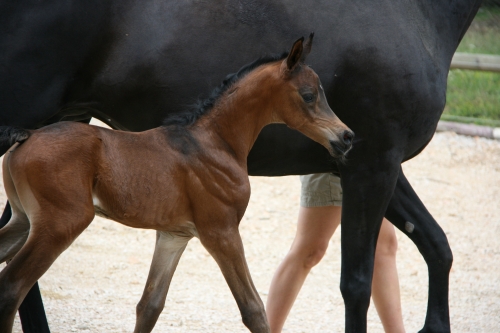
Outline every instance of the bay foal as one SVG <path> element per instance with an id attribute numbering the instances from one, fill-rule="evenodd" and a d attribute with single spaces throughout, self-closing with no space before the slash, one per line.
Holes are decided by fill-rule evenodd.
<path id="1" fill-rule="evenodd" d="M 269 332 L 263 305 L 253 284 L 245 259 L 238 227 L 250 198 L 250 187 L 247 172 L 247 156 L 261 129 L 269 123 L 283 122 L 323 145 L 335 157 L 342 158 L 350 148 L 353 134 L 334 114 L 327 104 L 318 76 L 302 62 L 311 49 L 312 34 L 304 44 L 303 38 L 295 42 L 288 56 L 264 58 L 244 67 L 236 74 L 227 78 L 210 99 L 201 104 L 198 111 L 167 119 L 165 126 L 139 133 L 122 132 L 76 123 L 59 123 L 34 131 L 3 127 L 3 139 L 16 142 L 4 159 L 3 167 L 4 183 L 13 214 L 7 226 L 0 230 L 0 262 L 13 258 L 0 274 L 0 332 L 11 332 L 15 313 L 29 289 L 47 270 L 56 259 L 90 223 L 96 214 L 132 227 L 158 230 L 155 250 L 147 283 L 137 309 L 136 332 L 151 332 L 163 308 L 171 279 L 181 255 L 190 239 L 196 236 L 217 262 L 237 302 L 244 323 L 251 332 Z"/>

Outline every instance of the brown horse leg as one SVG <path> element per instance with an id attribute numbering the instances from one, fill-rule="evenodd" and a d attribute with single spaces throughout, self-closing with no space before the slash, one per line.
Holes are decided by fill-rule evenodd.
<path id="1" fill-rule="evenodd" d="M 29 234 L 30 225 L 27 216 L 21 208 L 22 206 L 17 195 L 17 191 L 11 178 L 9 168 L 3 168 L 4 186 L 7 193 L 10 193 L 10 199 L 7 203 L 1 218 L 0 219 L 0 228 L 4 227 L 10 220 L 12 224 L 18 224 L 17 219 L 25 220 L 25 234 L 22 236 L 21 225 L 17 225 L 15 233 L 17 238 L 16 244 L 11 244 L 11 249 L 6 249 L 4 239 L 0 239 L 0 246 L 4 252 L 0 254 L 0 263 L 5 259 L 11 259 L 23 246 Z M 25 297 L 19 308 L 19 316 L 21 323 L 23 332 L 30 333 L 50 333 L 50 332 L 40 292 L 37 281 L 32 287 Z M 10 232 L 7 238 L 11 239 L 14 235 Z"/>
<path id="2" fill-rule="evenodd" d="M 265 311 L 264 306 L 253 283 L 245 258 L 243 244 L 237 226 L 237 222 L 222 229 L 216 229 L 212 226 L 209 230 L 204 230 L 198 227 L 198 231 L 201 242 L 218 264 L 238 305 L 244 325 L 253 333 L 268 333 L 270 330 Z"/>
<path id="3" fill-rule="evenodd" d="M 30 226 L 29 221 L 26 215 L 17 213 L 13 213 L 11 218 L 7 225 L 0 229 L 0 263 L 12 258 L 21 248 L 25 243 L 29 233 Z"/>
<path id="4" fill-rule="evenodd" d="M 30 231 L 30 223 L 21 203 L 17 193 L 17 190 L 11 177 L 9 168 L 3 166 L 3 179 L 6 192 L 9 196 L 10 206 L 8 202 L 2 218 L 6 223 L 7 216 L 10 216 L 7 223 L 0 228 L 0 263 L 12 258 L 21 248 L 25 243 Z"/>
<path id="5" fill-rule="evenodd" d="M 25 244 L 12 260 L 0 273 L 0 333 L 11 333 L 15 314 L 22 301 L 32 286 L 48 269 L 55 260 L 90 223 L 94 216 L 93 210 L 81 213 L 73 210 L 64 214 L 57 214 L 58 223 L 52 223 L 54 214 L 43 214 L 39 212 L 32 215 L 30 234 Z M 52 209 L 46 211 L 56 211 Z"/>
<path id="6" fill-rule="evenodd" d="M 0 263 L 12 258 L 23 246 L 29 234 L 30 225 L 28 219 L 24 213 L 20 213 L 15 211 L 11 213 L 10 207 L 8 206 L 9 224 L 0 229 Z M 19 315 L 23 332 L 40 333 L 50 333 L 38 285 L 36 282 L 25 297 L 19 308 Z M 4 214 L 2 218 L 6 215 Z"/>
<path id="7" fill-rule="evenodd" d="M 167 232 L 158 231 L 156 241 L 154 254 L 147 281 L 142 297 L 136 308 L 137 319 L 134 333 L 146 333 L 152 331 L 156 322 L 164 307 L 169 287 L 171 280 L 181 256 L 192 236 L 185 234 L 181 235 Z"/>

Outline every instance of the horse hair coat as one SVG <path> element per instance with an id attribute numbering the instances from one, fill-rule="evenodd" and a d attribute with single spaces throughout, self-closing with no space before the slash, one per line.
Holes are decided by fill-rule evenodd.
<path id="1" fill-rule="evenodd" d="M 115 128 L 136 131 L 158 126 L 169 112 L 179 112 L 229 72 L 237 70 L 239 61 L 249 61 L 280 46 L 284 49 L 292 39 L 315 30 L 318 41 L 309 62 L 320 75 L 329 104 L 342 121 L 357 134 L 346 165 L 335 163 L 321 146 L 282 125 L 271 125 L 263 130 L 248 157 L 249 174 L 270 176 L 322 172 L 334 172 L 341 175 L 343 189 L 341 290 L 346 306 L 346 332 L 365 332 L 370 295 L 374 253 L 379 227 L 384 215 L 415 243 L 428 265 L 429 293 L 427 313 L 422 332 L 449 332 L 448 279 L 452 256 L 446 236 L 410 186 L 401 168 L 401 163 L 417 155 L 431 140 L 445 104 L 447 75 L 452 56 L 480 6 L 481 0 L 364 1 L 360 0 L 313 1 L 293 0 L 245 0 L 183 1 L 165 0 L 127 1 L 23 1 L 3 1 L 0 8 L 0 125 L 35 128 L 64 119 L 83 121 L 95 116 Z M 415 226 L 411 233 L 404 228 L 407 221 Z M 252 50 L 247 46 L 259 41 L 258 47 Z M 2 154 L 9 148 L 3 145 Z"/>

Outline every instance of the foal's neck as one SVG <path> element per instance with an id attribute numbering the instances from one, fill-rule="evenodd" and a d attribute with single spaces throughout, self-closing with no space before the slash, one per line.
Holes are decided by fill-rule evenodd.
<path id="1" fill-rule="evenodd" d="M 233 152 L 237 158 L 246 160 L 249 152 L 263 127 L 271 123 L 280 121 L 273 112 L 279 103 L 276 89 L 278 81 L 278 64 L 271 64 L 271 65 L 259 67 L 237 82 L 222 95 L 210 113 L 200 119 L 195 125 L 193 129 L 197 131 L 205 131 L 211 135 L 215 134 L 222 139 Z"/>

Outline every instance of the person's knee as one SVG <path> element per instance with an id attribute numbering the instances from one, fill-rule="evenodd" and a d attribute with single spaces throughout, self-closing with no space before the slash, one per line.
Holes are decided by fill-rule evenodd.
<path id="1" fill-rule="evenodd" d="M 324 256 L 326 252 L 328 245 L 328 243 L 324 244 L 321 244 L 312 249 L 308 251 L 306 256 L 304 257 L 303 264 L 306 269 L 310 269 L 317 265 L 320 262 Z"/>

